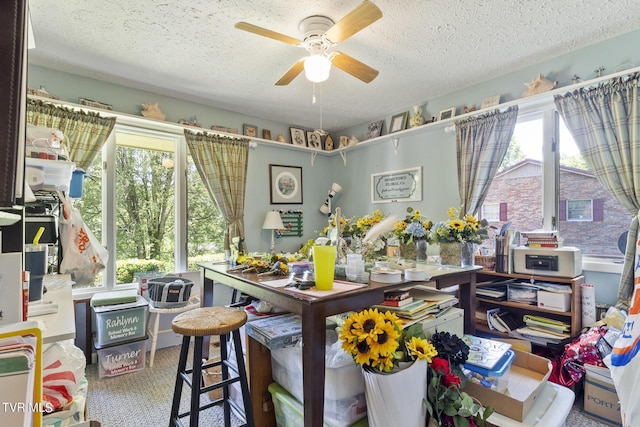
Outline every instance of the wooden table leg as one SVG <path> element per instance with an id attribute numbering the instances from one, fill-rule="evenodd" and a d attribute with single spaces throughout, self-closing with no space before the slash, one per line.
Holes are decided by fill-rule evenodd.
<path id="1" fill-rule="evenodd" d="M 324 402 L 325 366 L 326 340 L 326 320 L 324 314 L 321 310 L 306 308 L 302 314 L 303 350 L 303 378 L 304 412 L 304 427 L 323 427 Z"/>
<path id="2" fill-rule="evenodd" d="M 247 371 L 254 418 L 255 427 L 276 427 L 275 414 L 271 397 L 267 387 L 273 382 L 272 375 L 270 350 L 266 347 L 251 337 L 246 334 L 246 343 Z"/>

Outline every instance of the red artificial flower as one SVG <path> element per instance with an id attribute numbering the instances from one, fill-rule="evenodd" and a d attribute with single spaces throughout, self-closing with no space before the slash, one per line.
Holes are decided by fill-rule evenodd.
<path id="1" fill-rule="evenodd" d="M 446 387 L 459 386 L 461 385 L 461 379 L 457 376 L 456 375 L 451 373 L 448 373 L 444 375 L 443 379 L 443 383 Z"/>
<path id="2" fill-rule="evenodd" d="M 439 357 L 436 357 L 432 359 L 431 367 L 436 373 L 441 374 L 449 374 L 451 373 L 449 363 L 447 360 Z"/>

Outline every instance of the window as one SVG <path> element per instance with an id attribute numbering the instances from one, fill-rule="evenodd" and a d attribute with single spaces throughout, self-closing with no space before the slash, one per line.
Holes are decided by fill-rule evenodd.
<path id="1" fill-rule="evenodd" d="M 511 228 L 521 231 L 528 231 L 536 229 L 557 229 L 564 240 L 564 245 L 579 247 L 586 256 L 621 258 L 622 254 L 617 245 L 619 236 L 627 230 L 630 220 L 627 212 L 598 181 L 582 157 L 570 133 L 553 106 L 541 111 L 520 113 L 508 151 L 493 182 L 483 206 L 483 215 L 487 207 L 491 213 L 496 203 L 503 203 L 508 206 Z M 487 218 L 492 225 L 499 227 L 507 220 L 506 216 L 495 222 L 493 213 L 491 219 Z"/>
<path id="2" fill-rule="evenodd" d="M 593 217 L 592 212 L 592 200 L 567 200 L 567 212 L 566 221 L 592 221 Z"/>
<path id="3" fill-rule="evenodd" d="M 499 203 L 485 203 L 482 207 L 482 212 L 481 217 L 486 220 L 490 222 L 496 222 L 500 220 L 500 207 Z"/>
<path id="4" fill-rule="evenodd" d="M 83 197 L 75 201 L 87 225 L 109 250 L 108 266 L 96 279 L 92 288 L 101 287 L 109 289 L 119 285 L 133 282 L 137 274 L 152 270 L 165 273 L 195 269 L 195 262 L 223 258 L 224 221 L 215 207 L 187 153 L 186 145 L 181 128 L 158 131 L 132 125 L 125 125 L 118 122 L 105 146 L 87 171 Z"/>

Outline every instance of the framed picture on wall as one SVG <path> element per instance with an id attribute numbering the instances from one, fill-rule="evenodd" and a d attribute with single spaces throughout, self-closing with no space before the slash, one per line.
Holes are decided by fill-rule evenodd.
<path id="1" fill-rule="evenodd" d="M 303 204 L 302 171 L 302 167 L 270 164 L 269 169 L 270 195 L 270 204 Z"/>

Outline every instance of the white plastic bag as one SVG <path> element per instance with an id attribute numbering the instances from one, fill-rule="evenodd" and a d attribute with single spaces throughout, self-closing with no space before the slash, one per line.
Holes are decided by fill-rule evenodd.
<path id="1" fill-rule="evenodd" d="M 73 398 L 77 391 L 80 383 L 85 374 L 86 360 L 84 353 L 71 342 L 56 342 L 43 353 L 43 398 L 52 405 L 54 411 L 63 407 L 73 400 Z"/>
<path id="2" fill-rule="evenodd" d="M 604 362 L 610 369 L 620 403 L 620 409 L 623 427 L 640 427 L 640 407 L 638 403 L 640 397 L 640 360 L 640 269 L 636 267 L 634 273 L 634 289 L 628 313 L 619 337 L 615 342 L 612 352 L 604 358 Z M 636 244 L 636 258 L 640 253 L 640 245 Z"/>
<path id="3" fill-rule="evenodd" d="M 67 274 L 71 274 L 73 280 L 80 285 L 92 283 L 96 275 L 105 268 L 108 257 L 108 253 L 85 224 L 79 211 L 68 197 L 65 196 L 61 198 L 63 205 L 63 212 L 60 218 L 60 236 L 63 252 L 63 257 L 60 267 L 60 273 Z"/>

